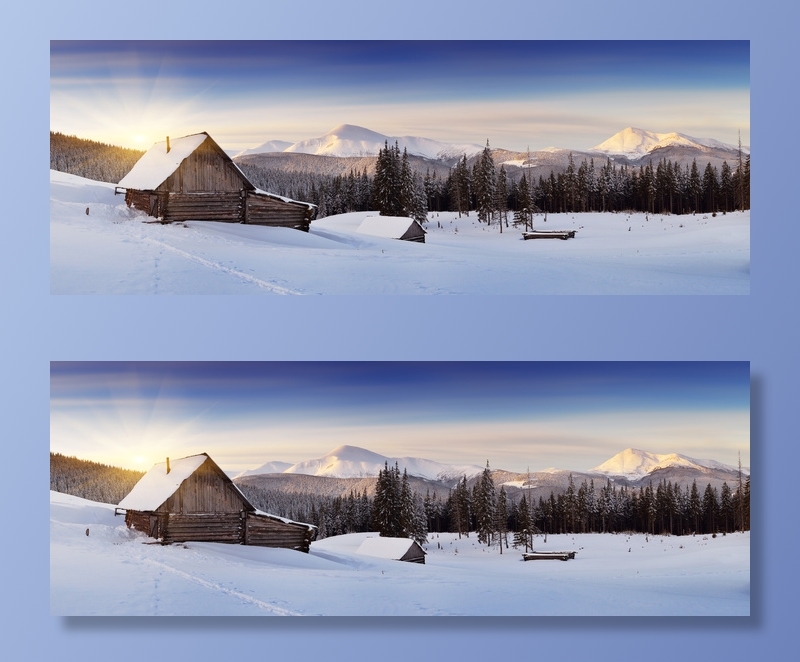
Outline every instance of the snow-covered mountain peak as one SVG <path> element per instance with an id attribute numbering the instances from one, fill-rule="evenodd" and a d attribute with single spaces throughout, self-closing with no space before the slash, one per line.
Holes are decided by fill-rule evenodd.
<path id="1" fill-rule="evenodd" d="M 371 141 L 379 141 L 386 140 L 387 136 L 366 128 L 360 126 L 349 124 L 341 124 L 328 132 L 325 136 L 342 140 Z"/>
<path id="2" fill-rule="evenodd" d="M 713 148 L 733 150 L 737 147 L 713 139 L 697 138 L 676 132 L 664 133 L 657 133 L 634 127 L 627 127 L 588 151 L 611 155 L 625 156 L 631 158 L 640 158 L 657 148 L 673 146 L 679 146 L 699 148 Z"/>
<path id="3" fill-rule="evenodd" d="M 348 124 L 341 124 L 320 137 L 308 139 L 295 143 L 283 151 L 290 152 L 341 157 L 378 155 L 379 150 L 383 148 L 389 137 L 366 128 Z"/>
<path id="4" fill-rule="evenodd" d="M 280 150 L 289 153 L 298 153 L 339 157 L 354 157 L 375 156 L 387 145 L 394 146 L 396 142 L 401 151 L 405 149 L 410 155 L 433 159 L 452 159 L 465 154 L 469 157 L 480 152 L 483 148 L 478 145 L 468 144 L 450 144 L 422 137 L 408 136 L 397 137 L 386 135 L 354 124 L 340 124 L 321 136 L 304 140 L 291 144 L 286 143 Z M 277 151 L 271 148 L 279 141 L 272 141 L 259 147 L 243 151 L 241 155 L 272 151 Z"/>
<path id="5" fill-rule="evenodd" d="M 401 472 L 406 471 L 409 475 L 433 480 L 454 480 L 464 475 L 471 477 L 481 472 L 482 468 L 475 465 L 451 465 L 421 458 L 409 457 L 388 457 L 360 447 L 348 445 L 342 445 L 330 451 L 322 457 L 297 463 L 281 470 L 282 473 L 347 478 L 375 477 L 388 465 L 391 469 L 396 465 Z M 262 470 L 263 467 L 270 469 L 277 463 L 268 463 L 261 468 L 244 472 L 240 475 L 255 475 L 259 473 L 275 473 L 270 470 Z"/>
<path id="6" fill-rule="evenodd" d="M 712 460 L 700 460 L 676 453 L 666 454 L 657 454 L 637 449 L 629 448 L 589 471 L 609 476 L 616 476 L 634 480 L 642 478 L 659 468 L 676 467 L 681 467 L 699 469 L 717 469 L 734 470 L 734 468 Z"/>

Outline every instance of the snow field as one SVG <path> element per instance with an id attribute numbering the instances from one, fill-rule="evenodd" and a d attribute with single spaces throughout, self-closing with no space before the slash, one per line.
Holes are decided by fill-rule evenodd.
<path id="1" fill-rule="evenodd" d="M 425 245 L 364 235 L 355 231 L 370 211 L 323 218 L 313 222 L 309 234 L 288 229 L 196 221 L 166 225 L 144 222 L 152 219 L 125 206 L 123 196 L 114 196 L 114 186 L 51 170 L 50 257 L 52 294 L 511 294 L 750 294 L 750 212 L 723 215 L 671 216 L 616 213 L 561 214 L 535 218 L 538 229 L 578 229 L 575 239 L 522 241 L 521 230 L 479 223 L 474 212 L 466 218 L 452 212 L 429 213 Z"/>
<path id="2" fill-rule="evenodd" d="M 51 492 L 50 553 L 51 612 L 55 615 L 529 615 L 750 615 L 750 534 L 673 537 L 615 534 L 590 534 L 536 537 L 536 549 L 577 550 L 576 560 L 522 562 L 521 550 L 490 548 L 478 544 L 475 534 L 459 539 L 457 534 L 430 534 L 425 565 L 388 561 L 355 553 L 368 534 L 353 534 L 314 541 L 309 555 L 288 550 L 205 543 L 160 546 L 142 534 L 127 529 L 112 506 Z"/>

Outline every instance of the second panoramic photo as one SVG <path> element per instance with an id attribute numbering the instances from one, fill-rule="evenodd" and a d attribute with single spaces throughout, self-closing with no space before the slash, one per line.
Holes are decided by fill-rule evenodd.
<path id="1" fill-rule="evenodd" d="M 56 616 L 743 616 L 751 614 L 750 533 L 750 365 L 746 362 L 235 362 L 135 363 L 78 362 L 50 364 L 50 608 Z"/>
<path id="2" fill-rule="evenodd" d="M 748 295 L 750 291 L 750 41 L 51 41 L 50 46 L 50 294 L 643 294 Z"/>

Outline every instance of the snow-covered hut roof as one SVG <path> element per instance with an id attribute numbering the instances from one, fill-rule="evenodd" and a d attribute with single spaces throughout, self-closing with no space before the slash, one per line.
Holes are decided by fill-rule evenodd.
<path id="1" fill-rule="evenodd" d="M 156 463 L 137 483 L 129 494 L 119 502 L 118 507 L 125 510 L 146 511 L 155 511 L 177 491 L 183 482 L 208 461 L 216 466 L 212 459 L 205 453 L 169 461 L 169 472 L 167 472 L 167 462 Z M 315 525 L 299 522 L 268 513 L 254 508 L 236 484 L 227 479 L 231 487 L 237 491 L 245 504 L 252 508 L 254 514 L 285 523 L 304 526 L 310 529 L 315 529 Z M 225 480 L 228 476 L 220 471 Z"/>
<path id="2" fill-rule="evenodd" d="M 414 540 L 405 538 L 377 537 L 370 537 L 365 539 L 356 551 L 358 554 L 392 560 L 399 560 L 403 558 L 413 546 L 419 546 Z M 424 552 L 420 547 L 420 551 Z"/>
<path id="3" fill-rule="evenodd" d="M 120 501 L 117 507 L 130 510 L 149 511 L 155 510 L 177 491 L 181 484 L 199 468 L 209 458 L 205 453 L 169 461 L 170 470 L 167 474 L 166 462 L 155 464 L 139 481 L 128 495 Z"/>
<path id="4" fill-rule="evenodd" d="M 401 238 L 409 229 L 412 225 L 417 225 L 422 232 L 426 232 L 416 220 L 406 217 L 382 216 L 367 216 L 357 229 L 357 232 L 368 235 L 396 239 Z"/>
<path id="5" fill-rule="evenodd" d="M 128 174 L 117 185 L 122 188 L 145 190 L 154 190 L 176 171 L 183 161 L 195 151 L 209 136 L 204 132 L 183 137 L 169 140 L 170 150 L 166 149 L 167 141 L 155 143 L 139 160 Z"/>
<path id="6" fill-rule="evenodd" d="M 312 203 L 295 200 L 291 198 L 268 192 L 258 188 L 256 188 L 254 192 L 255 194 L 264 196 L 284 202 L 288 203 L 295 204 L 303 205 L 310 209 L 316 208 L 318 206 Z M 238 168 L 235 163 L 233 164 Z"/>

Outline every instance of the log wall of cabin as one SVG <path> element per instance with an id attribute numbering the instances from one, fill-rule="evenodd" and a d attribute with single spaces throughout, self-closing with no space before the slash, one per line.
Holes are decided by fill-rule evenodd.
<path id="1" fill-rule="evenodd" d="M 241 494 L 229 480 L 218 472 L 207 460 L 183 482 L 175 493 L 171 496 L 158 508 L 158 512 L 167 512 L 173 514 L 204 513 L 238 513 L 243 510 L 252 510 L 252 506 L 247 503 Z"/>
<path id="2" fill-rule="evenodd" d="M 167 514 L 163 513 L 159 513 L 136 511 L 127 511 L 125 517 L 126 525 L 144 533 L 147 535 L 157 539 L 162 537 L 167 519 Z"/>
<path id="3" fill-rule="evenodd" d="M 263 195 L 248 193 L 246 197 L 245 223 L 297 228 L 308 232 L 310 222 L 313 217 L 314 209 L 300 204 L 289 203 Z"/>
<path id="4" fill-rule="evenodd" d="M 126 204 L 146 213 L 147 214 L 156 218 L 164 217 L 166 194 L 161 192 L 157 193 L 140 190 L 128 189 L 125 195 Z"/>
<path id="5" fill-rule="evenodd" d="M 241 192 L 231 192 L 175 193 L 169 193 L 166 200 L 163 216 L 165 220 L 172 221 L 201 220 L 227 222 L 243 222 L 243 204 Z"/>
<path id="6" fill-rule="evenodd" d="M 206 140 L 184 160 L 176 170 L 159 186 L 157 190 L 176 192 L 198 192 L 203 191 L 226 192 L 237 192 L 243 189 L 251 189 L 252 186 L 230 160 L 214 148 L 210 141 Z"/>
<path id="7" fill-rule="evenodd" d="M 285 548 L 308 552 L 314 534 L 314 530 L 300 524 L 291 524 L 256 514 L 248 513 L 245 522 L 244 544 L 248 545 Z"/>
<path id="8" fill-rule="evenodd" d="M 165 543 L 194 541 L 215 542 L 234 544 L 239 544 L 243 542 L 244 512 L 240 513 L 210 513 L 170 514 L 167 519 L 163 537 Z"/>

